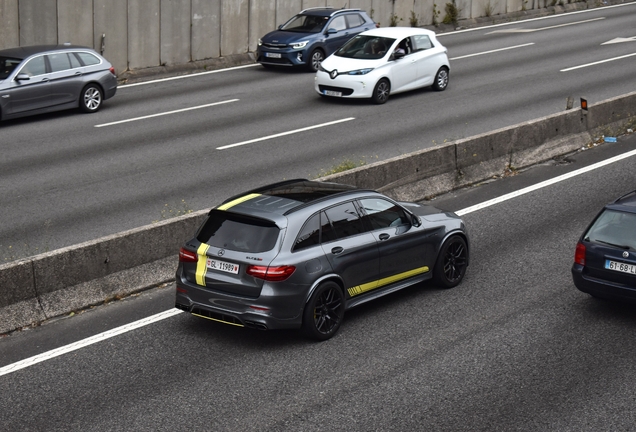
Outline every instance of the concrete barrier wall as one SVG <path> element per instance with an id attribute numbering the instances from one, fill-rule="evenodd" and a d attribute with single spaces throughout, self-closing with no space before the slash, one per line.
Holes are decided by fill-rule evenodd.
<path id="1" fill-rule="evenodd" d="M 433 4 L 439 12 L 437 21 L 442 22 L 445 15 L 444 6 L 447 0 L 394 0 L 343 0 L 337 4 L 327 0 L 0 0 L 0 49 L 22 45 L 72 43 L 90 46 L 104 54 L 119 72 L 169 65 L 179 65 L 203 60 L 244 55 L 255 51 L 259 37 L 276 28 L 304 8 L 332 5 L 336 7 L 357 7 L 366 11 L 383 26 L 390 26 L 392 17 L 400 26 L 410 26 L 411 10 L 415 15 L 419 26 L 433 25 Z M 490 4 L 493 20 L 499 14 L 543 7 L 548 0 L 536 0 L 532 2 L 521 0 L 455 0 L 461 10 L 460 18 L 478 18 L 487 15 L 485 4 Z M 596 5 L 594 0 L 569 5 L 574 10 Z M 253 61 L 251 57 L 245 55 L 245 61 Z"/>
<path id="2" fill-rule="evenodd" d="M 169 281 L 174 278 L 179 247 L 196 232 L 208 211 L 204 210 L 191 214 L 0 266 L 0 333 L 39 323 L 44 320 Z M 591 105 L 588 113 L 575 109 L 463 139 L 325 177 L 320 180 L 352 184 L 362 188 L 377 189 L 396 199 L 416 201 L 488 179 L 509 169 L 523 168 L 584 147 L 603 135 L 617 135 L 636 126 L 636 92 Z"/>

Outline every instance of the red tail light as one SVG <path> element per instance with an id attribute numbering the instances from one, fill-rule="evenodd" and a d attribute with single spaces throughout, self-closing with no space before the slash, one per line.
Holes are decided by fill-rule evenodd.
<path id="1" fill-rule="evenodd" d="M 116 76 L 116 72 L 115 68 L 111 66 L 109 69 L 109 71 L 110 71 L 112 75 Z"/>
<path id="2" fill-rule="evenodd" d="M 249 265 L 246 270 L 246 273 L 254 277 L 262 279 L 268 281 L 283 281 L 290 277 L 295 270 L 295 266 L 279 266 L 273 267 L 253 265 Z"/>
<path id="3" fill-rule="evenodd" d="M 188 250 L 182 247 L 179 252 L 179 262 L 196 262 L 198 261 L 198 257 L 196 253 Z"/>
<path id="4" fill-rule="evenodd" d="M 578 242 L 576 247 L 574 260 L 576 264 L 580 265 L 585 266 L 586 263 L 585 258 L 586 253 L 586 249 L 585 245 L 580 242 Z"/>

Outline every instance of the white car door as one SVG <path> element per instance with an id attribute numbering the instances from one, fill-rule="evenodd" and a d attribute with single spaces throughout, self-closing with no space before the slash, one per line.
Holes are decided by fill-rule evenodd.
<path id="1" fill-rule="evenodd" d="M 443 63 L 444 53 L 442 48 L 434 47 L 427 35 L 416 35 L 412 38 L 415 52 L 412 54 L 417 64 L 417 70 L 416 75 L 417 87 L 422 87 L 432 85 L 437 72 Z"/>

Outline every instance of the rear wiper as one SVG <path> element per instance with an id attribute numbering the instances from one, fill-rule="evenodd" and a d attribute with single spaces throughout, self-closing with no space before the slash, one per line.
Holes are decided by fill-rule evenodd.
<path id="1" fill-rule="evenodd" d="M 630 246 L 622 245 L 620 245 L 605 241 L 597 239 L 595 239 L 595 241 L 601 243 L 627 250 L 630 250 L 631 248 Z"/>

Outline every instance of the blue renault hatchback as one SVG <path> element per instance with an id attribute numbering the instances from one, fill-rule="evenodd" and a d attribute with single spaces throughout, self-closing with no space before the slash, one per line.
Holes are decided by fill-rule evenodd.
<path id="1" fill-rule="evenodd" d="M 577 243 L 572 271 L 574 284 L 578 289 L 595 297 L 632 302 L 636 302 L 636 189 L 606 205 L 586 230 Z"/>
<path id="2" fill-rule="evenodd" d="M 271 66 L 300 66 L 315 72 L 324 59 L 335 51 L 352 37 L 362 32 L 376 27 L 375 23 L 363 10 L 355 9 L 312 8 L 304 10 L 279 27 L 278 29 L 267 34 L 258 40 L 257 61 L 266 67 Z"/>

